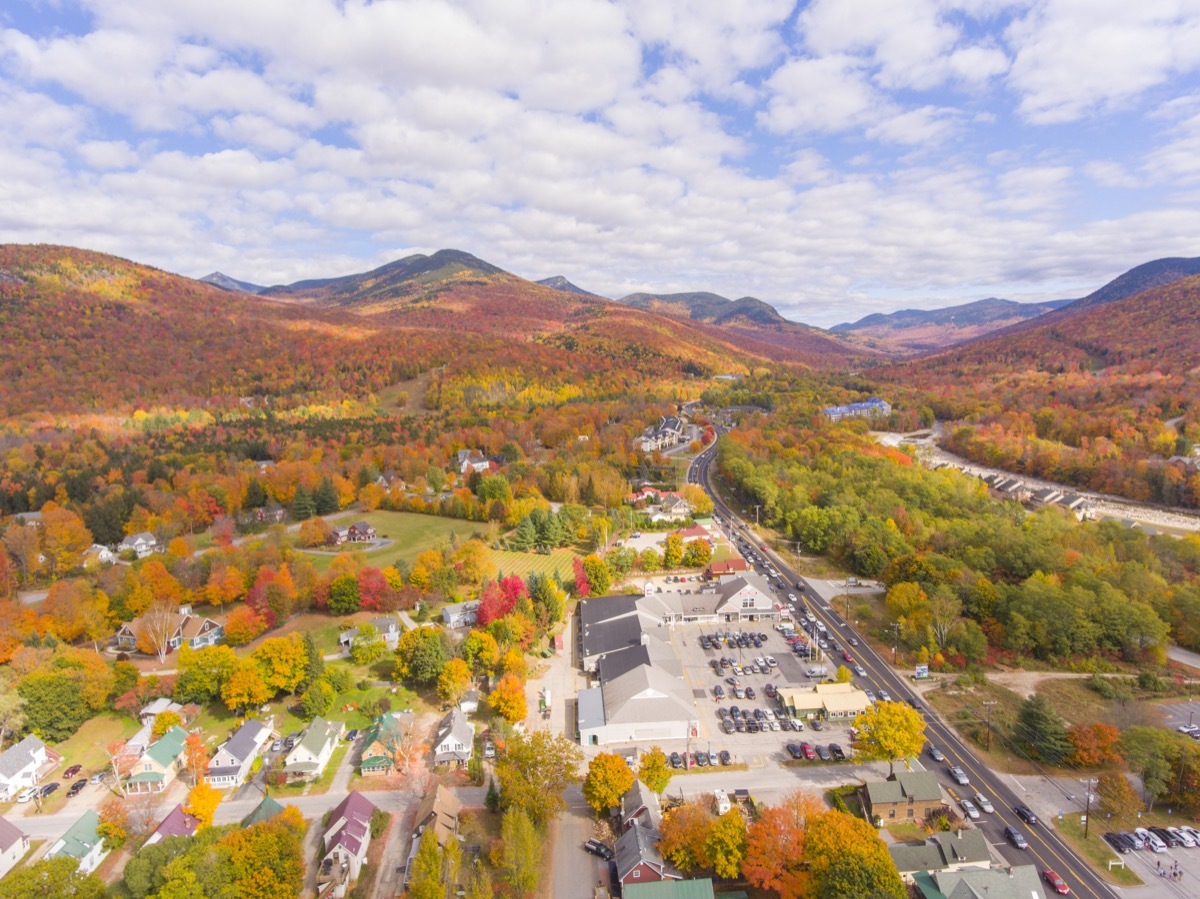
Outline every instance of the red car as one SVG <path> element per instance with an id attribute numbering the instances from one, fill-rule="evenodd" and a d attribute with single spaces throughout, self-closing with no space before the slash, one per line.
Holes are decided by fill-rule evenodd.
<path id="1" fill-rule="evenodd" d="M 842 656 L 843 660 L 849 663 L 853 664 L 855 661 L 848 651 L 843 651 Z"/>
<path id="2" fill-rule="evenodd" d="M 1051 869 L 1044 869 L 1041 874 L 1042 878 L 1057 894 L 1066 895 L 1070 893 L 1070 889 L 1066 883 L 1056 872 Z"/>

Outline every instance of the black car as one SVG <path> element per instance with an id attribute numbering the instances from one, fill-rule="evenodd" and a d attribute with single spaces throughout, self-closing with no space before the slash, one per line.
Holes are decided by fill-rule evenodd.
<path id="1" fill-rule="evenodd" d="M 756 692 L 752 686 L 748 686 L 745 688 L 746 696 L 747 698 L 752 700 L 756 699 Z"/>
<path id="2" fill-rule="evenodd" d="M 747 721 L 746 726 L 748 733 L 759 733 L 761 729 L 761 726 L 758 719 L 752 718 Z"/>
<path id="3" fill-rule="evenodd" d="M 720 723 L 719 727 L 724 734 L 729 735 L 733 733 L 735 729 L 735 726 L 731 719 L 725 717 Z"/>
<path id="4" fill-rule="evenodd" d="M 1182 847 L 1182 841 L 1174 834 L 1165 828 L 1156 826 L 1146 828 L 1152 833 L 1158 837 L 1169 847 Z"/>
<path id="5" fill-rule="evenodd" d="M 717 700 L 723 699 L 725 696 L 725 691 L 723 685 L 717 684 L 714 688 L 714 695 Z"/>
<path id="6" fill-rule="evenodd" d="M 828 749 L 823 745 L 818 744 L 814 748 L 819 759 L 823 761 L 831 761 L 831 755 Z"/>
<path id="7" fill-rule="evenodd" d="M 737 733 L 746 733 L 748 730 L 748 726 L 745 720 L 741 718 L 739 718 L 734 721 L 734 726 Z"/>
<path id="8" fill-rule="evenodd" d="M 1014 805 L 1014 811 L 1022 820 L 1031 825 L 1038 825 L 1038 818 L 1029 807 L 1023 804 Z"/>
<path id="9" fill-rule="evenodd" d="M 352 729 L 346 733 L 345 738 L 345 742 L 352 742 L 358 737 L 359 731 L 356 729 Z"/>
<path id="10" fill-rule="evenodd" d="M 839 744 L 831 743 L 829 746 L 829 751 L 833 759 L 837 761 L 844 761 L 846 757 L 845 753 Z"/>
<path id="11" fill-rule="evenodd" d="M 719 761 L 722 766 L 726 766 L 731 765 L 732 759 L 731 754 L 726 750 L 721 750 L 718 754 Z"/>
<path id="12" fill-rule="evenodd" d="M 670 763 L 673 768 L 678 769 L 683 767 L 683 760 L 680 754 L 676 751 L 671 753 L 670 758 Z"/>
<path id="13" fill-rule="evenodd" d="M 68 792 L 68 797 L 73 797 L 77 795 L 87 786 L 87 779 L 80 779 L 73 782 Z"/>
<path id="14" fill-rule="evenodd" d="M 1004 835 L 1006 840 L 1017 849 L 1028 849 L 1028 844 L 1022 833 L 1011 825 L 1004 828 Z"/>
<path id="15" fill-rule="evenodd" d="M 590 839 L 583 844 L 583 848 L 588 852 L 601 858 L 607 861 L 614 858 L 614 852 L 609 848 L 595 839 Z"/>
<path id="16" fill-rule="evenodd" d="M 793 760 L 801 760 L 805 757 L 799 744 L 793 743 L 788 743 L 785 748 Z"/>
<path id="17" fill-rule="evenodd" d="M 765 695 L 769 698 L 773 698 L 777 695 L 777 691 L 774 685 L 768 682 L 764 687 L 764 691 Z"/>
<path id="18" fill-rule="evenodd" d="M 708 767 L 709 761 L 706 753 L 702 751 L 696 752 L 694 757 L 695 763 L 698 767 Z"/>
<path id="19" fill-rule="evenodd" d="M 1121 837 L 1118 833 L 1112 832 L 1107 832 L 1103 834 L 1103 838 L 1117 853 L 1126 854 L 1130 851 L 1130 846 Z"/>
<path id="20" fill-rule="evenodd" d="M 50 795 L 59 789 L 60 785 L 58 782 L 53 782 L 41 787 L 40 792 L 41 797 L 44 798 Z"/>

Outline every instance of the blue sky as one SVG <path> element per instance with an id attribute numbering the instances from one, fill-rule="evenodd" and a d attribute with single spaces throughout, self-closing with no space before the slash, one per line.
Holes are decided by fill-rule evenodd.
<path id="1" fill-rule="evenodd" d="M 457 247 L 530 279 L 558 274 L 603 295 L 700 290 L 765 299 L 791 318 L 823 326 L 901 307 L 933 308 L 991 296 L 1030 300 L 1080 296 L 1134 265 L 1163 256 L 1200 254 L 1200 0 L 957 0 L 728 0 L 456 2 L 392 0 L 12 0 L 0 13 L 0 242 L 54 242 L 103 250 L 195 277 L 217 269 L 244 280 L 275 283 L 361 271 L 413 252 Z"/>

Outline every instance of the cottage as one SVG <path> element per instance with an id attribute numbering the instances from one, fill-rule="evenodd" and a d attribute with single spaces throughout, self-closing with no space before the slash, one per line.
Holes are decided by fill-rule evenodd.
<path id="1" fill-rule="evenodd" d="M 29 735 L 0 754 L 0 801 L 10 801 L 23 790 L 40 782 L 42 770 L 48 763 L 48 749 L 37 736 Z"/>
<path id="2" fill-rule="evenodd" d="M 172 726 L 160 738 L 150 745 L 134 765 L 124 786 L 126 795 L 138 793 L 162 792 L 174 781 L 179 772 L 183 770 L 186 763 L 184 752 L 186 744 L 187 732 L 177 726 Z"/>
<path id="3" fill-rule="evenodd" d="M 473 756 L 474 729 L 460 708 L 454 707 L 445 717 L 439 726 L 433 745 L 434 760 L 435 764 L 452 763 L 461 767 Z"/>
<path id="4" fill-rule="evenodd" d="M 477 612 L 480 605 L 480 601 L 470 601 L 461 603 L 444 605 L 441 611 L 444 624 L 449 628 L 456 628 L 469 627 L 475 625 Z"/>
<path id="5" fill-rule="evenodd" d="M 152 845 L 170 836 L 187 837 L 192 837 L 200 824 L 200 820 L 184 811 L 182 805 L 180 804 L 175 806 L 146 841 L 144 845 Z"/>
<path id="6" fill-rule="evenodd" d="M 897 772 L 886 781 L 866 783 L 865 788 L 867 811 L 872 817 L 882 819 L 886 824 L 889 820 L 904 819 L 923 820 L 927 814 L 945 806 L 940 787 L 934 774 L 928 771 Z"/>
<path id="7" fill-rule="evenodd" d="M 389 651 L 394 651 L 397 646 L 401 632 L 398 620 L 390 616 L 371 619 L 369 623 L 375 627 L 384 641 Z M 340 633 L 338 643 L 343 650 L 349 650 L 354 640 L 359 634 L 359 627 L 354 627 Z"/>
<path id="8" fill-rule="evenodd" d="M 286 757 L 283 770 L 289 780 L 315 779 L 320 777 L 333 754 L 342 731 L 342 724 L 317 717 L 308 725 L 301 739 Z"/>
<path id="9" fill-rule="evenodd" d="M 162 543 L 151 532 L 141 532 L 125 537 L 118 546 L 118 553 L 132 551 L 138 559 L 145 558 L 153 553 L 163 551 Z"/>
<path id="10" fill-rule="evenodd" d="M 104 847 L 104 841 L 98 833 L 100 821 L 96 810 L 89 809 L 57 840 L 53 844 L 45 855 L 47 859 L 65 856 L 77 859 L 79 863 L 79 871 L 86 874 L 94 871 L 110 851 Z"/>
<path id="11" fill-rule="evenodd" d="M 24 856 L 29 849 L 29 836 L 4 818 L 0 817 L 0 878 L 4 877 Z"/>
<path id="12" fill-rule="evenodd" d="M 344 897 L 352 883 L 358 879 L 367 855 L 371 837 L 370 820 L 377 807 L 358 791 L 353 791 L 330 813 L 329 822 L 323 837 L 324 854 L 319 863 L 317 877 L 317 894 L 323 899 Z"/>
<path id="13" fill-rule="evenodd" d="M 183 706 L 165 697 L 159 697 L 143 707 L 139 714 L 139 719 L 143 726 L 148 724 L 153 725 L 158 715 L 168 712 L 183 716 Z"/>
<path id="14" fill-rule="evenodd" d="M 624 886 L 634 883 L 642 883 L 666 880 L 679 880 L 683 875 L 663 858 L 656 845 L 661 834 L 647 825 L 637 823 L 624 831 L 615 844 L 615 859 L 619 881 Z"/>
<path id="15" fill-rule="evenodd" d="M 437 784 L 422 800 L 417 810 L 414 825 L 414 831 L 419 837 L 427 827 L 433 827 L 438 844 L 444 848 L 457 832 L 458 820 L 461 809 L 461 802 L 453 793 L 441 784 Z"/>
<path id="16" fill-rule="evenodd" d="M 240 785 L 250 773 L 255 758 L 259 756 L 263 746 L 271 739 L 271 729 L 265 724 L 256 720 L 248 720 L 226 741 L 219 747 L 209 763 L 205 776 L 205 782 L 211 786 L 220 788 Z"/>
<path id="17" fill-rule="evenodd" d="M 118 559 L 117 553 L 105 546 L 98 544 L 94 544 L 82 553 L 82 561 L 85 566 L 95 566 L 109 564 L 114 564 Z"/>
<path id="18" fill-rule="evenodd" d="M 222 624 L 210 618 L 194 615 L 190 605 L 179 606 L 177 619 L 172 623 L 167 636 L 167 652 L 173 652 L 185 644 L 194 650 L 217 644 L 223 639 L 224 633 Z M 140 617 L 121 625 L 115 636 L 117 648 L 125 652 L 137 651 L 139 639 L 149 624 L 145 617 Z"/>
<path id="19" fill-rule="evenodd" d="M 350 525 L 348 529 L 349 535 L 350 542 L 368 542 L 376 540 L 376 529 L 368 522 L 364 521 L 360 521 Z"/>
<path id="20" fill-rule="evenodd" d="M 477 713 L 480 705 L 480 695 L 478 690 L 474 689 L 469 689 L 464 694 L 458 703 L 458 707 L 464 714 L 471 715 Z"/>
<path id="21" fill-rule="evenodd" d="M 379 716 L 365 732 L 360 763 L 360 773 L 365 776 L 387 775 L 391 773 L 397 761 L 397 752 L 401 748 L 405 735 L 413 727 L 414 717 L 411 712 L 396 712 Z"/>

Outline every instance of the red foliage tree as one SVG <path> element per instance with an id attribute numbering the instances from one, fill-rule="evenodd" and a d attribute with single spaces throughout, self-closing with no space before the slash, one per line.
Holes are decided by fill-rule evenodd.
<path id="1" fill-rule="evenodd" d="M 590 584 L 580 558 L 577 556 L 572 559 L 575 582 L 575 592 L 578 597 L 584 598 L 590 595 Z"/>

